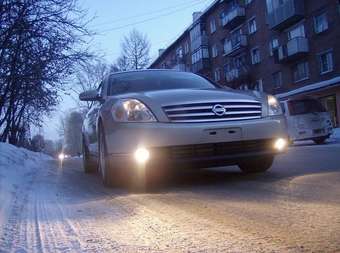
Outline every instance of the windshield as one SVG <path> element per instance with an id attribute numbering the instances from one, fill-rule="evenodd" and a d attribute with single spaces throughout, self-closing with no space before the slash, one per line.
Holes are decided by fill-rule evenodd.
<path id="1" fill-rule="evenodd" d="M 312 99 L 306 99 L 302 100 L 296 100 L 290 101 L 288 102 L 289 110 L 291 115 L 298 115 L 310 113 L 324 112 L 326 111 L 319 101 Z"/>
<path id="2" fill-rule="evenodd" d="M 197 75 L 190 73 L 185 72 L 165 71 L 143 71 L 139 72 L 133 72 L 116 74 L 111 76 L 109 84 L 108 94 L 112 96 L 117 94 L 130 93 L 150 91 L 160 90 L 177 89 L 202 89 L 217 88 L 217 85 L 206 79 Z"/>

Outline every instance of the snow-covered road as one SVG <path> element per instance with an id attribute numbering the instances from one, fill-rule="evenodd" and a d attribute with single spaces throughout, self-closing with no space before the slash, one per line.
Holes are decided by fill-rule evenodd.
<path id="1" fill-rule="evenodd" d="M 59 168 L 56 162 L 38 154 L 27 153 L 23 160 L 23 150 L 13 149 L 0 159 L 0 252 L 246 252 L 340 252 L 340 144 L 333 144 L 318 146 L 301 144 L 291 148 L 288 153 L 278 158 L 272 170 L 264 175 L 243 175 L 234 167 L 202 172 L 181 174 L 180 178 L 172 179 L 155 192 L 144 194 L 133 194 L 123 189 L 108 189 L 103 187 L 97 175 L 87 175 L 82 172 L 80 159 L 68 160 L 63 168 Z"/>

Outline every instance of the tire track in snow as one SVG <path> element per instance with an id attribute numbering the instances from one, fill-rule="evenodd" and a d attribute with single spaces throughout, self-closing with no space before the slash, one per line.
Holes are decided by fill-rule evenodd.
<path id="1" fill-rule="evenodd" d="M 9 216 L 7 217 L 7 221 L 3 227 L 3 231 L 2 236 L 0 240 L 0 252 L 11 252 L 14 248 L 19 249 L 25 252 L 26 248 L 21 237 L 22 233 L 26 226 L 26 222 L 25 215 L 27 211 L 27 205 L 30 193 L 31 193 L 34 182 L 37 172 L 32 171 L 32 172 L 24 174 L 25 179 L 21 182 L 17 182 L 13 187 L 12 196 L 12 200 L 10 205 Z"/>

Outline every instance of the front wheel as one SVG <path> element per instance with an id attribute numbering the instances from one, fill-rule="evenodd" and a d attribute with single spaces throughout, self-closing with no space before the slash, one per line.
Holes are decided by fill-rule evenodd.
<path id="1" fill-rule="evenodd" d="M 94 173 L 96 170 L 96 165 L 91 158 L 90 153 L 85 143 L 84 137 L 83 136 L 82 148 L 83 164 L 84 172 L 87 173 Z"/>
<path id="2" fill-rule="evenodd" d="M 102 128 L 100 128 L 98 142 L 99 140 L 98 147 L 98 157 L 99 171 L 101 175 L 102 179 L 104 185 L 109 187 L 114 186 L 116 186 L 119 182 L 118 183 L 119 177 L 119 171 L 113 167 L 111 162 L 109 158 L 107 156 L 107 151 L 105 139 L 105 134 Z"/>
<path id="3" fill-rule="evenodd" d="M 313 139 L 314 143 L 318 145 L 324 144 L 327 138 L 328 137 L 321 137 Z"/>
<path id="4" fill-rule="evenodd" d="M 272 165 L 274 160 L 274 156 L 266 156 L 262 157 L 258 157 L 245 159 L 245 161 L 241 161 L 238 165 L 242 172 L 249 173 L 259 173 L 264 172 L 270 169 Z"/>

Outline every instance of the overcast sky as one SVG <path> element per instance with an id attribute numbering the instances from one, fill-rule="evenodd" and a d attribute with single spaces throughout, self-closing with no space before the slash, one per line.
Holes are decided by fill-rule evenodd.
<path id="1" fill-rule="evenodd" d="M 164 48 L 176 39 L 192 21 L 192 12 L 204 10 L 214 0 L 79 0 L 82 8 L 88 10 L 89 16 L 95 16 L 95 18 L 88 27 L 98 33 L 93 39 L 90 45 L 92 49 L 99 53 L 105 55 L 106 62 L 111 63 L 120 55 L 120 44 L 123 36 L 127 34 L 134 28 L 138 29 L 147 35 L 151 43 L 151 56 L 154 60 L 157 57 L 159 48 Z M 52 114 L 52 115 L 45 120 L 44 126 L 41 130 L 47 139 L 58 139 L 57 131 L 60 117 L 71 110 L 76 106 L 74 101 L 63 94 L 61 103 Z"/>

